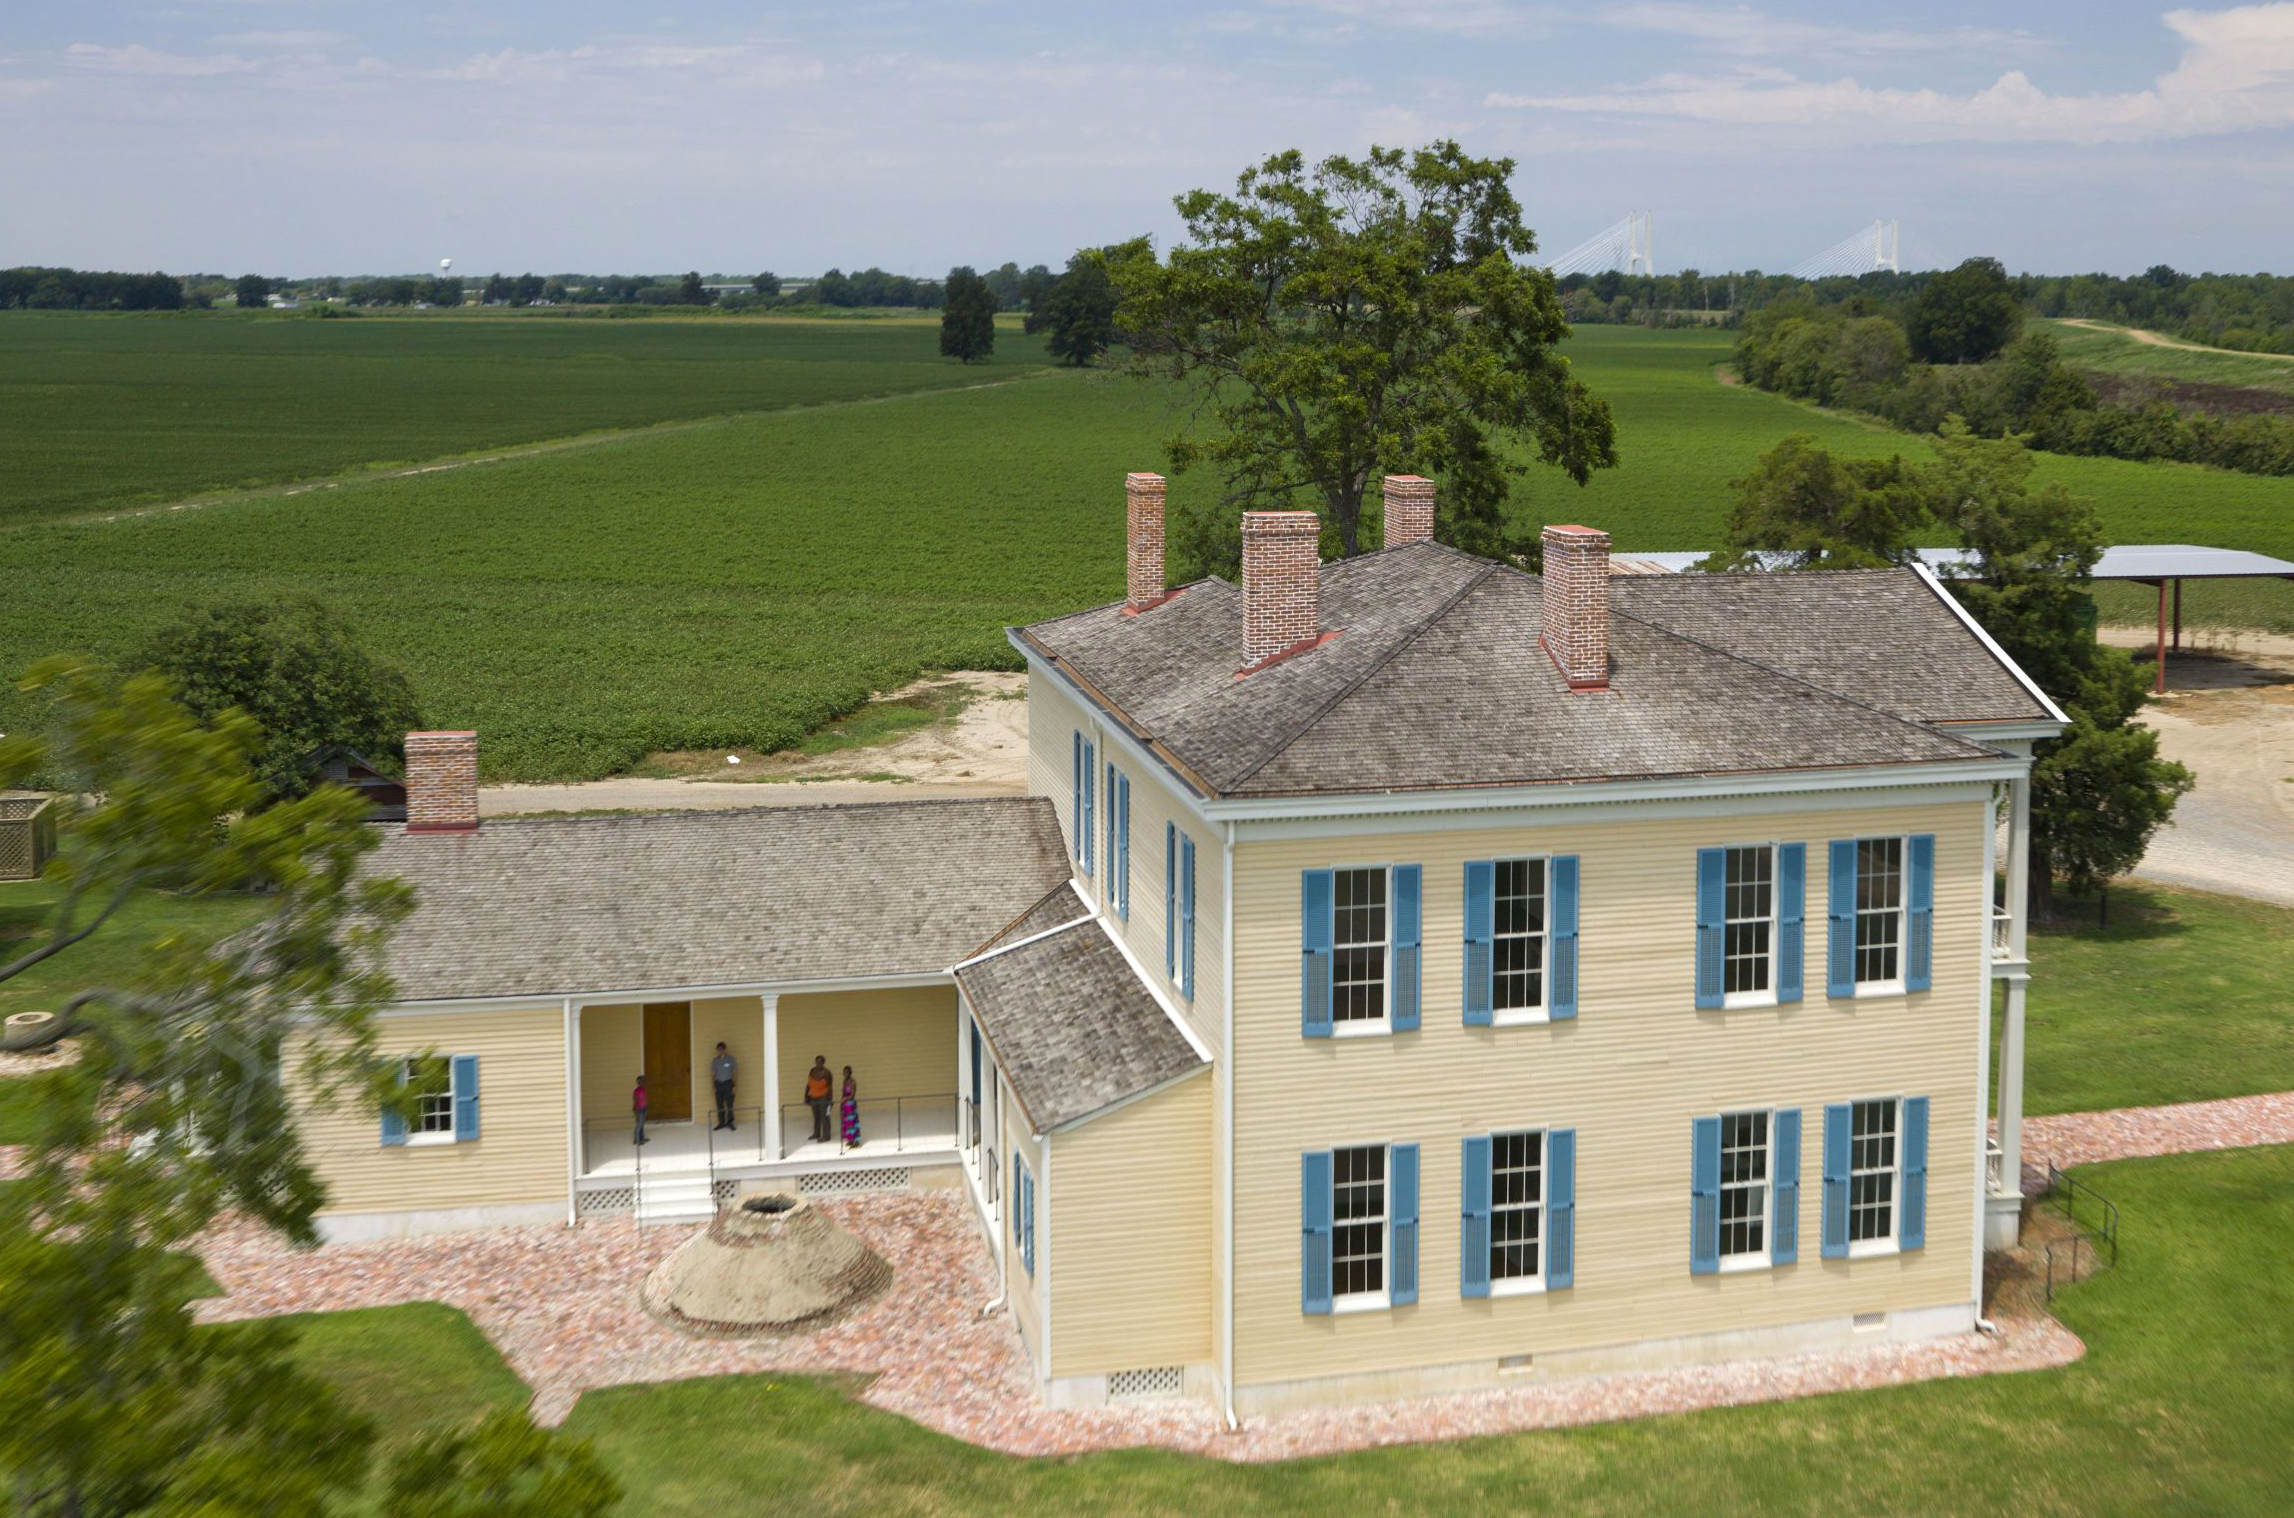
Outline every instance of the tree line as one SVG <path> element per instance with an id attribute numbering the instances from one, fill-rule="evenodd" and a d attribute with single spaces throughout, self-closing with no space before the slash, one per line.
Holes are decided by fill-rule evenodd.
<path id="1" fill-rule="evenodd" d="M 1759 388 L 1875 416 L 1907 431 L 1934 434 L 1954 415 L 1980 437 L 2018 436 L 2028 447 L 2075 455 L 2196 463 L 2262 475 L 2294 475 L 2294 421 L 2270 415 L 2215 416 L 2156 400 L 2134 405 L 2107 404 L 2086 378 L 2063 363 L 2053 340 L 2042 331 L 2021 329 L 2025 309 L 2012 282 L 1994 259 L 1974 259 L 1925 282 L 1909 304 L 1888 310 L 1859 298 L 1822 305 L 1805 293 L 1746 315 L 1733 352 L 1738 375 Z"/>
<path id="2" fill-rule="evenodd" d="M 113 310 L 133 311 L 182 309 L 187 301 L 180 279 L 163 273 L 131 273 L 82 271 L 61 267 L 26 266 L 0 270 L 0 309 Z"/>

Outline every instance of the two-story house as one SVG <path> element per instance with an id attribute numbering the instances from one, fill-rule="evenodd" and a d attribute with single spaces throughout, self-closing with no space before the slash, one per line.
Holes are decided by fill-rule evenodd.
<path id="1" fill-rule="evenodd" d="M 391 831 L 376 866 L 411 880 L 423 905 L 392 951 L 401 997 L 385 1039 L 438 1053 L 452 1072 L 421 1135 L 314 1117 L 338 1235 L 619 1210 L 692 1217 L 741 1186 L 961 1185 L 982 1218 L 1011 1312 L 1048 1398 L 1069 1406 L 1169 1391 L 1211 1399 L 1233 1412 L 1498 1384 L 1508 1378 L 1967 1332 L 1978 1317 L 1983 1249 L 2016 1229 L 2029 746 L 2064 719 L 1924 570 L 1729 576 L 1617 574 L 1601 532 L 1548 527 L 1541 578 L 1436 545 L 1429 482 L 1387 480 L 1385 549 L 1323 566 L 1312 513 L 1247 514 L 1242 583 L 1164 584 L 1162 479 L 1128 479 L 1126 600 L 1011 631 L 1029 670 L 1029 800 L 477 825 L 467 734 L 410 742 L 410 827 Z M 800 1085 L 815 1054 L 861 1075 L 861 1143 L 820 1143 Z M 704 1105 L 697 1053 L 722 1040 L 762 1084 L 733 1127 L 675 1124 Z M 674 1094 L 651 1151 L 630 1145 L 623 1091 L 636 1070 Z M 1990 1062 L 1995 986 L 2003 1008 L 1997 1080 Z"/>

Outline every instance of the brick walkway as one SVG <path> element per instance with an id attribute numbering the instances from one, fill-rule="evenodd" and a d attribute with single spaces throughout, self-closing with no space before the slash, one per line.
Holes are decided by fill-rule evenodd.
<path id="1" fill-rule="evenodd" d="M 2106 1110 L 2025 1118 L 2023 1129 L 2022 1189 L 2027 1196 L 2044 1192 L 2049 1162 L 2060 1168 L 2102 1161 L 2294 1142 L 2294 1091 L 2253 1096 L 2151 1107 Z"/>

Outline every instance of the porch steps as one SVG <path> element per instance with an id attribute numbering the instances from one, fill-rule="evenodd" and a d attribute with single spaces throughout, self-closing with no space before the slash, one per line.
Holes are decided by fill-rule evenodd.
<path id="1" fill-rule="evenodd" d="M 635 1191 L 635 1220 L 640 1225 L 706 1222 L 714 1216 L 716 1209 L 711 1178 L 707 1171 L 639 1175 Z"/>

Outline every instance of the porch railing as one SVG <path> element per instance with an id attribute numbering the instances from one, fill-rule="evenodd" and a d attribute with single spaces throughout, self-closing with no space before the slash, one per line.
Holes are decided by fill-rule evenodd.
<path id="1" fill-rule="evenodd" d="M 1998 1138 L 1987 1136 L 1984 1150 L 1987 1195 L 1997 1196 L 2007 1194 L 2004 1182 L 2004 1152 Z"/>
<path id="2" fill-rule="evenodd" d="M 2005 907 L 1994 905 L 1990 919 L 1994 957 L 2005 958 L 2010 954 L 2012 947 L 2012 915 Z"/>
<path id="3" fill-rule="evenodd" d="M 959 1096 L 952 1094 L 860 1099 L 855 1103 L 859 1146 L 879 1149 L 888 1142 L 894 1152 L 955 1148 L 959 1134 Z M 820 1141 L 810 1104 L 798 1103 L 781 1108 L 781 1154 L 784 1159 Z M 827 1115 L 827 1143 L 845 1147 L 841 1102 L 830 1102 Z"/>

